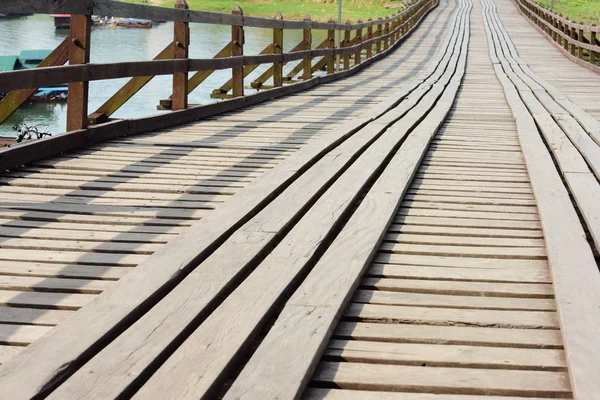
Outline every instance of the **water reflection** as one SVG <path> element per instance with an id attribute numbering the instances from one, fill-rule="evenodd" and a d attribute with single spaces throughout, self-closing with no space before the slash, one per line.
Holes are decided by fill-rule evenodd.
<path id="1" fill-rule="evenodd" d="M 95 28 L 92 32 L 91 62 L 98 63 L 151 60 L 172 40 L 173 30 L 172 22 L 144 29 Z M 55 30 L 52 17 L 46 15 L 36 15 L 28 17 L 0 20 L 0 55 L 18 55 L 22 50 L 35 49 L 54 49 L 69 33 L 65 30 Z M 0 126 L 0 135 L 13 134 L 12 127 L 22 122 L 29 124 L 48 124 L 52 133 L 64 132 L 66 124 L 66 104 L 25 104 L 7 121 Z M 168 97 L 171 93 L 171 76 L 160 76 L 155 78 L 141 90 L 113 116 L 120 118 L 139 117 L 159 113 L 156 109 L 159 100 Z M 228 26 L 192 24 L 190 56 L 194 58 L 211 58 L 228 43 L 231 37 L 231 32 Z M 92 113 L 129 79 L 124 79 L 90 82 L 89 109 Z M 230 79 L 230 71 L 222 70 L 214 73 L 190 95 L 189 101 L 193 104 L 200 104 L 218 100 L 210 100 L 210 92 Z M 259 54 L 272 40 L 272 31 L 267 29 L 246 28 L 245 54 Z M 285 31 L 284 41 L 286 50 L 298 44 L 302 37 L 302 31 Z M 247 85 L 270 66 L 264 65 L 254 70 L 246 80 Z M 313 42 L 316 47 L 325 37 L 325 32 L 315 30 Z M 286 70 L 290 70 L 294 65 L 289 65 Z"/>

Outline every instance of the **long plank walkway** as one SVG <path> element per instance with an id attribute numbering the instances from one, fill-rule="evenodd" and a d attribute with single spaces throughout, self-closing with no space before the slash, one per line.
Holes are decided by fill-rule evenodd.
<path id="1" fill-rule="evenodd" d="M 600 274 L 595 256 L 600 248 L 600 150 L 598 116 L 583 90 L 550 78 L 548 65 L 537 65 L 522 33 L 533 29 L 508 0 L 444 0 L 397 51 L 354 77 L 256 107 L 176 129 L 118 140 L 38 163 L 3 175 L 0 189 L 1 209 L 0 273 L 2 277 L 0 399 L 125 399 L 271 399 L 510 400 L 562 398 L 600 400 Z M 536 54 L 549 54 L 547 64 L 554 63 L 553 45 L 535 36 Z M 555 61 L 564 74 L 582 67 L 567 61 Z"/>

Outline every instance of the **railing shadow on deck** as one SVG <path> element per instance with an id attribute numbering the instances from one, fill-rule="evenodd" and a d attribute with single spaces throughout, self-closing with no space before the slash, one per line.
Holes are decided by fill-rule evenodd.
<path id="1" fill-rule="evenodd" d="M 319 96 L 303 104 L 286 108 L 280 112 L 258 120 L 250 126 L 243 122 L 217 132 L 212 136 L 202 139 L 179 143 L 175 146 L 156 146 L 162 150 L 140 160 L 128 164 L 123 169 L 139 166 L 147 167 L 146 161 L 156 159 L 162 155 L 167 154 L 172 155 L 173 148 L 177 150 L 181 157 L 188 155 L 196 149 L 205 145 L 213 147 L 220 142 L 230 138 L 223 136 L 217 136 L 225 133 L 230 134 L 234 137 L 239 137 L 253 129 L 257 129 L 274 120 L 283 120 L 293 114 L 302 115 L 311 109 L 317 109 L 328 101 L 329 97 Z M 395 60 L 375 77 L 366 77 L 360 78 L 359 74 L 356 80 L 340 86 L 333 94 L 341 95 L 353 89 L 363 87 L 363 84 L 378 78 L 389 75 L 412 56 L 417 51 L 417 47 L 413 46 L 401 57 Z M 377 94 L 382 95 L 392 92 L 397 84 L 416 75 L 427 63 L 430 57 L 435 53 L 438 43 L 437 41 L 433 41 L 421 60 L 407 74 L 402 74 L 382 88 L 372 90 L 370 94 Z M 220 171 L 209 177 L 197 180 L 192 186 L 200 185 L 205 181 L 218 177 L 230 175 L 231 171 L 236 171 L 236 167 L 253 157 L 257 153 L 251 153 L 231 166 Z M 95 183 L 111 177 L 120 177 L 119 172 L 105 174 L 97 180 L 81 186 L 69 193 L 63 195 L 52 201 L 60 203 L 67 200 L 73 195 L 85 190 Z M 338 118 L 328 117 L 308 123 L 299 130 L 316 127 L 322 128 L 322 124 L 332 126 L 338 122 Z M 433 20 L 429 28 L 422 32 L 416 40 L 418 41 L 429 36 L 442 14 L 440 12 Z M 90 260 L 88 254 L 75 261 L 72 265 L 99 265 L 96 260 Z M 154 169 L 166 165 L 162 163 L 155 163 L 156 168 L 150 168 L 145 172 L 136 173 L 131 179 L 136 179 L 152 173 Z M 127 231 L 118 234 L 112 243 L 119 240 L 119 236 L 141 231 L 136 225 L 132 225 Z M 350 117 L 354 111 L 352 105 L 335 116 L 345 118 Z M 148 218 L 148 223 L 165 215 L 159 213 L 153 218 Z M 69 213 L 56 213 L 57 220 L 47 222 L 49 223 L 57 221 L 60 216 L 69 215 Z M 93 251 L 102 251 L 106 249 L 105 245 L 100 245 Z M 442 30 L 446 29 L 451 19 L 449 17 L 444 23 Z M 281 142 L 294 137 L 295 131 L 280 141 Z M 86 201 L 95 197 L 86 198 L 79 197 L 84 201 L 80 205 L 90 204 Z M 20 294 L 16 294 L 11 302 L 18 303 Z M 106 148 L 111 147 L 111 141 L 99 147 Z M 177 201 L 185 202 L 185 194 L 183 194 Z M 449 6 L 449 2 L 445 0 L 443 11 Z M 154 132 L 152 136 L 160 136 L 162 132 Z M 43 222 L 40 222 L 37 228 L 43 228 Z M 359 105 L 361 100 L 357 99 L 354 104 Z M 190 201 L 190 210 L 195 202 Z M 19 219 L 28 219 L 26 214 Z M 1 243 L 8 238 L 0 238 Z M 107 189 L 103 192 L 108 193 L 111 189 Z M 123 211 L 128 211 L 126 206 Z M 45 286 L 42 282 L 39 286 Z M 31 290 L 37 290 L 34 286 Z M 66 296 L 70 293 L 62 293 Z M 256 168 L 261 167 L 260 163 Z"/>

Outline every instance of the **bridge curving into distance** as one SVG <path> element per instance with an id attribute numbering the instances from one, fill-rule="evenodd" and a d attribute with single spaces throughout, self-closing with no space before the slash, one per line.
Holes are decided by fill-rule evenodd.
<path id="1" fill-rule="evenodd" d="M 267 21 L 274 34 L 274 46 L 258 57 L 235 52 L 241 28 L 263 24 L 262 19 L 176 10 L 166 16 L 180 25 L 195 22 L 231 24 L 233 37 L 225 56 L 209 60 L 189 60 L 175 48 L 164 60 L 113 67 L 79 62 L 32 71 L 0 74 L 0 83 L 21 99 L 27 84 L 65 80 L 70 84 L 69 124 L 72 130 L 64 135 L 0 150 L 0 399 L 199 399 L 289 399 L 508 400 L 561 398 L 600 399 L 600 183 L 600 54 L 595 27 L 573 27 L 524 0 L 420 0 L 392 19 L 344 26 L 298 21 Z M 108 120 L 110 112 L 86 114 L 86 82 L 126 71 L 133 77 L 128 90 L 139 85 L 146 67 L 158 74 L 173 74 L 172 114 L 136 120 Z M 218 94 L 232 98 L 211 106 L 189 106 L 187 71 L 203 72 L 232 67 L 232 81 Z M 0 7 L 30 7 L 31 12 L 48 12 L 62 6 L 83 17 L 118 4 L 124 14 L 152 8 L 101 1 L 80 3 L 33 0 Z M 256 63 L 272 63 L 273 88 L 243 97 L 245 73 Z M 277 37 L 289 28 L 305 30 L 304 42 L 288 53 L 276 51 Z M 281 64 L 299 60 L 298 79 L 286 86 Z M 319 49 L 311 44 L 310 29 L 329 29 L 328 40 Z M 337 49 L 331 41 L 334 30 L 342 30 L 346 40 Z M 77 46 L 69 51 L 72 62 L 80 55 Z M 341 69 L 334 68 L 335 55 L 341 58 Z"/>

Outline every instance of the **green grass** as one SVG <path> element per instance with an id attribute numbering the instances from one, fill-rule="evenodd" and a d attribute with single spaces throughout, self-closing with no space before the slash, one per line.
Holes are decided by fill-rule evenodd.
<path id="1" fill-rule="evenodd" d="M 281 12 L 286 19 L 303 19 L 305 15 L 310 15 L 312 20 L 326 21 L 332 17 L 337 20 L 337 0 L 310 0 L 306 1 L 298 0 L 241 0 L 237 1 L 227 0 L 187 0 L 190 9 L 206 11 L 229 13 L 236 4 L 243 8 L 244 15 L 266 17 L 273 17 L 277 11 Z M 370 18 L 385 17 L 395 13 L 402 8 L 385 8 L 386 5 L 402 3 L 398 0 L 343 0 L 343 22 L 349 19 L 355 23 L 359 18 L 365 21 Z M 153 0 L 147 2 L 166 7 L 172 7 L 175 0 Z M 124 0 L 141 4 L 142 0 Z"/>
<path id="2" fill-rule="evenodd" d="M 555 13 L 559 13 L 568 18 L 577 22 L 592 23 L 600 24 L 600 0 L 554 0 L 554 6 L 553 10 Z M 548 8 L 551 6 L 551 0 L 535 0 L 540 4 Z"/>

